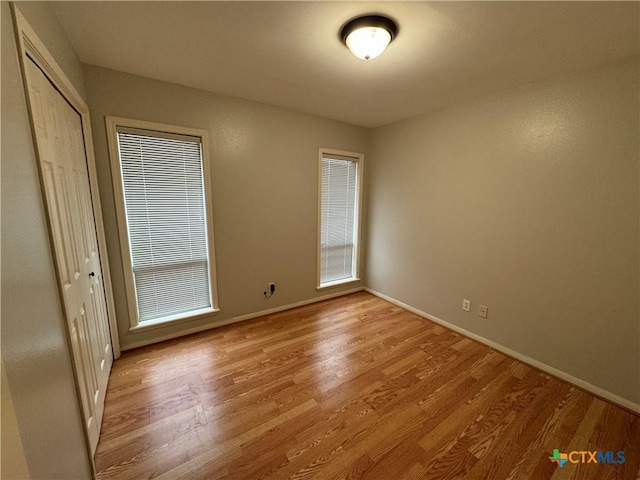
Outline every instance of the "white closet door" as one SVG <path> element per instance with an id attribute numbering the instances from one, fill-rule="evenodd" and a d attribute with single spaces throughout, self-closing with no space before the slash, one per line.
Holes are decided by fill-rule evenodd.
<path id="1" fill-rule="evenodd" d="M 91 197 L 86 155 L 83 139 L 81 117 L 56 89 L 38 67 L 30 60 L 25 63 L 33 123 L 35 130 L 44 190 L 57 265 L 58 279 L 62 295 L 84 418 L 92 452 L 95 453 L 102 419 L 107 382 L 113 359 L 103 283 Z"/>

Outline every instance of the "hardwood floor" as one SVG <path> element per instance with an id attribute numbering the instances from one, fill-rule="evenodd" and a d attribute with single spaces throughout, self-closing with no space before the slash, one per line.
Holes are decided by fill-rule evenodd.
<path id="1" fill-rule="evenodd" d="M 127 352 L 114 365 L 107 393 L 102 432 L 95 459 L 99 479 L 261 479 L 456 479 L 629 479 L 640 479 L 640 418 L 624 410 L 367 293 L 363 292 Z M 549 459 L 555 449 L 565 453 L 572 451 L 625 451 L 625 464 L 566 463 L 561 469 Z"/>

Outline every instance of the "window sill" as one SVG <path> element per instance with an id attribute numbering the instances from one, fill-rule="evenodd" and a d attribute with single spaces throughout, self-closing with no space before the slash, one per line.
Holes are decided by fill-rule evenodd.
<path id="1" fill-rule="evenodd" d="M 349 279 L 344 279 L 331 282 L 324 283 L 317 287 L 316 286 L 316 291 L 322 291 L 328 289 L 344 286 L 348 286 L 353 284 L 360 283 L 360 278 L 347 278 Z"/>
<path id="2" fill-rule="evenodd" d="M 172 325 L 198 320 L 217 315 L 221 310 L 214 308 L 205 308 L 207 309 L 202 309 L 186 314 L 181 314 L 164 317 L 163 318 L 139 323 L 135 326 L 129 328 L 129 332 L 134 333 L 138 333 L 154 329 L 165 327 Z"/>

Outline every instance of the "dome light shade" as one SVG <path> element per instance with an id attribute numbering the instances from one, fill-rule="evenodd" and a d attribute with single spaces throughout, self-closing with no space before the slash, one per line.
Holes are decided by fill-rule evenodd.
<path id="1" fill-rule="evenodd" d="M 354 18 L 342 27 L 340 34 L 342 40 L 352 53 L 357 57 L 364 60 L 369 60 L 375 58 L 381 54 L 395 37 L 398 29 L 396 24 L 390 19 L 386 17 L 377 15 L 371 15 Z"/>
<path id="2" fill-rule="evenodd" d="M 377 27 L 365 27 L 355 30 L 346 37 L 346 44 L 350 51 L 357 57 L 361 59 L 367 60 L 375 58 L 383 52 L 391 41 L 391 35 L 387 30 Z"/>

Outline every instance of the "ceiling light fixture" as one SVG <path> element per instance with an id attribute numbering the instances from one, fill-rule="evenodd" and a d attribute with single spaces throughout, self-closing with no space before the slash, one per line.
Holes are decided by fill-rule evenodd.
<path id="1" fill-rule="evenodd" d="M 388 17 L 377 15 L 369 15 L 354 18 L 343 26 L 340 32 L 341 39 L 353 54 L 357 57 L 364 60 L 369 60 L 375 58 L 381 54 L 395 37 L 397 35 L 398 27 L 396 23 Z"/>

